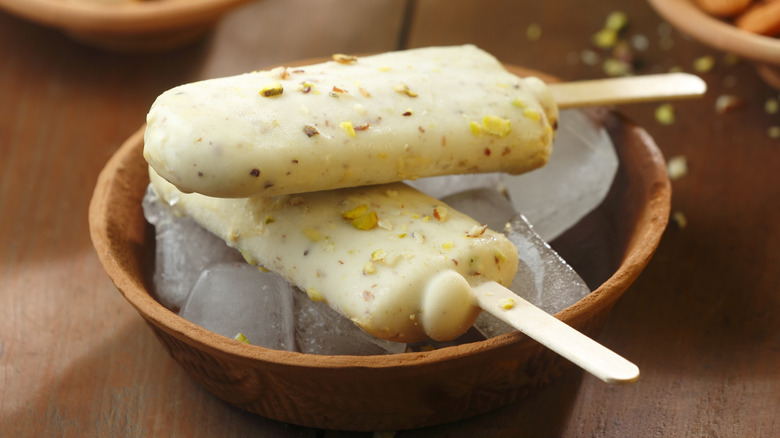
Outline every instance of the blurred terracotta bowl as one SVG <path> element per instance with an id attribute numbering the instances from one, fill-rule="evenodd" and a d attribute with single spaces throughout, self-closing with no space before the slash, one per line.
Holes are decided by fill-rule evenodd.
<path id="1" fill-rule="evenodd" d="M 272 350 L 243 343 L 210 332 L 170 312 L 153 298 L 150 279 L 155 249 L 154 229 L 144 220 L 141 204 L 148 181 L 147 166 L 142 156 L 143 127 L 123 144 L 101 172 L 89 210 L 90 231 L 96 252 L 116 287 L 144 318 L 168 352 L 192 378 L 216 396 L 240 408 L 280 421 L 311 427 L 341 430 L 399 430 L 449 422 L 493 410 L 516 400 L 551 381 L 573 365 L 519 332 L 438 350 L 385 356 L 323 356 Z M 590 336 L 597 335 L 612 307 L 649 262 L 667 224 L 670 205 L 670 185 L 662 155 L 646 131 L 604 108 L 587 112 L 594 122 L 604 126 L 614 143 L 621 163 L 614 183 L 604 203 L 552 244 L 595 289 L 591 294 L 555 316 Z M 518 75 L 534 74 L 530 70 L 507 66 Z"/>
<path id="2" fill-rule="evenodd" d="M 754 62 L 760 76 L 771 86 L 780 89 L 780 38 L 767 37 L 742 30 L 727 22 L 707 14 L 696 5 L 695 0 L 648 0 L 659 15 L 682 32 L 707 45 L 725 52 L 732 53 Z"/>
<path id="3" fill-rule="evenodd" d="M 0 0 L 0 8 L 34 22 L 62 30 L 73 38 L 98 47 L 121 51 L 161 51 L 179 47 L 204 35 L 226 12 L 252 0 L 33 0 Z"/>

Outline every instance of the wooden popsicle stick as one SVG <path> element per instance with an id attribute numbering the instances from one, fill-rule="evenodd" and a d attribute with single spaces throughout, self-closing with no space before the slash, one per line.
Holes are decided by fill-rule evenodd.
<path id="1" fill-rule="evenodd" d="M 707 87 L 705 82 L 698 76 L 685 73 L 669 73 L 649 75 L 599 79 L 593 80 L 553 83 L 548 85 L 559 108 L 571 108 L 587 106 L 620 104 L 690 98 L 702 96 L 706 91 Z"/>
<path id="2" fill-rule="evenodd" d="M 488 312 L 559 354 L 606 383 L 613 384 L 626 384 L 635 382 L 639 377 L 639 370 L 637 366 L 566 324 L 520 297 L 510 290 L 495 282 L 486 282 L 473 288 L 474 294 L 482 310 Z"/>

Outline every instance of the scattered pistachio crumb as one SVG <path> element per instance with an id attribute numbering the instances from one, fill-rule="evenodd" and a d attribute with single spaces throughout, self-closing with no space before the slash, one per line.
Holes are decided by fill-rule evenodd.
<path id="1" fill-rule="evenodd" d="M 707 55 L 696 58 L 693 63 L 693 67 L 696 72 L 703 73 L 709 72 L 713 69 L 715 65 L 715 61 L 714 56 Z"/>
<path id="2" fill-rule="evenodd" d="M 605 29 L 611 29 L 618 32 L 624 28 L 628 25 L 628 17 L 624 12 L 620 11 L 612 11 L 607 17 L 605 25 Z"/>
<path id="3" fill-rule="evenodd" d="M 720 95 L 716 100 L 715 108 L 717 113 L 721 114 L 725 113 L 730 110 L 735 108 L 742 104 L 742 100 L 736 96 L 730 95 Z"/>
<path id="4" fill-rule="evenodd" d="M 442 243 L 442 248 L 446 250 L 450 249 L 454 247 L 454 243 L 450 241 Z"/>
<path id="5" fill-rule="evenodd" d="M 664 125 L 670 125 L 674 123 L 676 118 L 674 108 L 670 103 L 666 103 L 657 107 L 655 111 L 655 117 L 656 121 Z"/>
<path id="6" fill-rule="evenodd" d="M 676 211 L 672 214 L 671 218 L 672 222 L 678 226 L 681 230 L 687 226 L 687 219 L 685 215 L 680 211 Z"/>
<path id="7" fill-rule="evenodd" d="M 515 301 L 511 298 L 505 298 L 500 300 L 499 305 L 502 309 L 506 310 L 510 310 L 514 307 L 515 303 Z"/>
<path id="8" fill-rule="evenodd" d="M 266 216 L 264 223 L 266 224 L 270 224 L 276 221 L 275 220 L 272 216 Z"/>
<path id="9" fill-rule="evenodd" d="M 764 111 L 768 114 L 777 114 L 780 109 L 780 103 L 777 99 L 773 98 L 770 98 L 765 101 L 764 107 Z"/>
<path id="10" fill-rule="evenodd" d="M 618 40 L 618 32 L 612 29 L 605 28 L 600 30 L 592 36 L 592 41 L 595 46 L 602 49 L 608 49 L 614 47 Z"/>
<path id="11" fill-rule="evenodd" d="M 381 260 L 386 256 L 386 252 L 385 251 L 381 249 L 376 249 L 378 250 L 373 251 L 371 255 L 371 260 L 373 261 L 377 261 Z"/>
<path id="12" fill-rule="evenodd" d="M 236 340 L 251 345 L 250 341 L 248 339 L 243 333 L 239 332 L 234 338 Z"/>
<path id="13" fill-rule="evenodd" d="M 682 178 L 688 174 L 688 169 L 687 160 L 685 156 L 679 155 L 677 156 L 671 157 L 667 163 L 667 171 L 670 179 L 675 180 Z"/>
<path id="14" fill-rule="evenodd" d="M 613 58 L 608 58 L 602 63 L 602 68 L 605 74 L 610 77 L 627 76 L 633 73 L 633 68 L 631 64 L 625 61 L 619 59 Z"/>
<path id="15" fill-rule="evenodd" d="M 523 100 L 518 97 L 517 97 L 512 101 L 512 105 L 515 107 L 520 108 L 525 108 L 528 106 L 527 105 Z"/>
<path id="16" fill-rule="evenodd" d="M 541 38 L 542 32 L 542 27 L 537 23 L 531 23 L 526 29 L 526 36 L 528 40 L 533 42 L 537 41 Z"/>
<path id="17" fill-rule="evenodd" d="M 365 274 L 372 274 L 376 272 L 373 262 L 369 261 L 368 261 L 364 264 L 362 272 Z"/>
<path id="18" fill-rule="evenodd" d="M 264 87 L 260 90 L 259 94 L 264 97 L 270 97 L 277 96 L 283 94 L 283 85 L 277 82 L 268 85 Z"/>

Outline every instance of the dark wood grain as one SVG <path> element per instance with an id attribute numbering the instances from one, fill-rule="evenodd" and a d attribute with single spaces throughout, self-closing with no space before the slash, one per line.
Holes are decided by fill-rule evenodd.
<path id="1" fill-rule="evenodd" d="M 575 370 L 524 400 L 476 418 L 421 430 L 397 432 L 396 436 L 440 436 L 625 437 L 629 436 L 724 437 L 780 436 L 780 323 L 774 315 L 780 308 L 780 142 L 769 137 L 768 128 L 780 125 L 780 116 L 764 111 L 765 100 L 778 97 L 778 92 L 761 82 L 749 62 L 727 63 L 723 55 L 668 29 L 644 1 L 567 2 L 463 1 L 265 1 L 248 5 L 228 15 L 208 37 L 187 47 L 160 54 L 116 54 L 84 46 L 55 31 L 0 13 L 0 377 L 0 436 L 366 436 L 312 430 L 275 422 L 240 411 L 220 401 L 192 382 L 164 351 L 145 324 L 116 291 L 97 260 L 89 240 L 86 211 L 98 172 L 118 146 L 142 124 L 150 104 L 161 91 L 183 82 L 246 71 L 277 63 L 339 52 L 355 53 L 391 50 L 404 43 L 410 47 L 474 42 L 506 62 L 523 65 L 569 80 L 602 77 L 601 62 L 591 66 L 581 58 L 584 50 L 606 57 L 588 42 L 612 10 L 623 10 L 629 17 L 628 37 L 647 39 L 648 49 L 635 53 L 638 74 L 665 71 L 675 67 L 691 72 L 694 59 L 712 54 L 716 68 L 701 74 L 711 89 L 704 99 L 674 103 L 676 122 L 666 127 L 654 119 L 655 104 L 628 105 L 618 110 L 649 131 L 667 158 L 686 156 L 690 173 L 673 182 L 672 210 L 687 217 L 687 227 L 670 224 L 650 265 L 615 307 L 599 340 L 636 363 L 643 372 L 638 384 L 613 388 Z M 724 113 L 716 112 L 716 99 L 724 94 L 738 97 L 742 104 Z M 538 25 L 542 32 L 538 41 L 527 38 L 528 25 Z"/>

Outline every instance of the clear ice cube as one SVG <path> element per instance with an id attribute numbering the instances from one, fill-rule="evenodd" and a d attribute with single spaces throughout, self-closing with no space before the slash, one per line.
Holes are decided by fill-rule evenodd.
<path id="1" fill-rule="evenodd" d="M 388 341 L 377 338 L 367 333 L 324 303 L 311 301 L 304 292 L 299 290 L 294 293 L 295 321 L 295 337 L 298 350 L 304 353 L 328 355 L 379 355 L 405 352 L 406 344 Z"/>
<path id="2" fill-rule="evenodd" d="M 480 188 L 455 194 L 442 199 L 447 204 L 498 231 L 504 232 L 517 248 L 519 259 L 518 270 L 510 289 L 521 297 L 549 313 L 554 314 L 576 302 L 588 294 L 590 290 L 580 276 L 535 231 L 522 214 L 517 213 L 512 203 L 496 189 L 486 188 Z M 478 319 L 475 326 L 486 338 L 513 331 L 514 328 L 484 311 Z"/>
<path id="3" fill-rule="evenodd" d="M 501 232 L 507 223 L 515 217 L 517 213 L 513 205 L 506 196 L 501 193 L 494 186 L 491 188 L 477 188 L 460 192 L 443 198 L 442 201 L 458 211 L 463 213 L 488 226 L 492 230 Z"/>
<path id="4" fill-rule="evenodd" d="M 487 173 L 483 174 L 449 175 L 423 178 L 416 180 L 405 181 L 405 183 L 430 196 L 437 199 L 442 199 L 455 194 L 470 190 L 482 188 L 489 188 L 494 189 L 501 186 L 502 182 L 502 176 L 498 173 Z"/>
<path id="5" fill-rule="evenodd" d="M 519 214 L 512 219 L 504 230 L 505 235 L 517 246 L 519 257 L 518 270 L 510 289 L 521 297 L 550 314 L 555 314 L 585 297 L 590 291 L 586 283 L 534 230 L 523 215 Z M 474 325 L 484 336 L 488 338 L 516 330 L 487 312 L 482 312 Z"/>
<path id="6" fill-rule="evenodd" d="M 190 218 L 177 216 L 168 205 L 158 198 L 155 191 L 150 185 L 143 200 L 144 213 L 148 222 L 155 226 L 156 238 L 156 257 L 153 278 L 157 300 L 169 310 L 178 311 L 185 302 L 191 289 L 201 272 L 206 266 L 218 262 L 242 261 L 243 259 L 239 252 L 225 244 L 223 240 L 204 229 Z"/>
<path id="7" fill-rule="evenodd" d="M 180 311 L 180 316 L 211 331 L 227 337 L 233 338 L 241 332 L 251 344 L 273 349 L 294 351 L 293 316 L 293 288 L 279 275 L 261 270 L 244 262 L 238 263 L 222 263 L 211 266 L 203 270 L 196 282 L 188 299 Z"/>
<path id="8" fill-rule="evenodd" d="M 618 167 L 618 159 L 611 140 L 605 130 L 593 123 L 582 110 L 561 110 L 559 128 L 553 147 L 553 151 L 549 161 L 544 167 L 519 175 L 502 175 L 502 181 L 515 208 L 524 214 L 535 230 L 546 241 L 550 242 L 573 225 L 602 202 L 611 185 Z"/>

